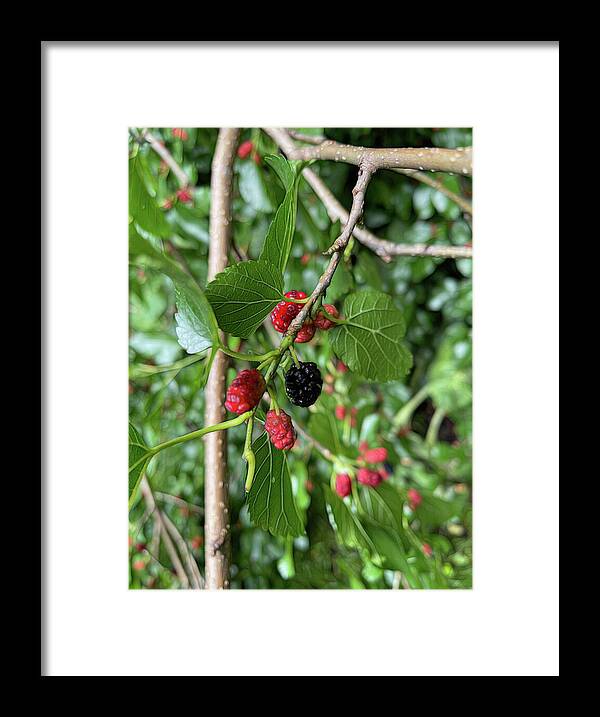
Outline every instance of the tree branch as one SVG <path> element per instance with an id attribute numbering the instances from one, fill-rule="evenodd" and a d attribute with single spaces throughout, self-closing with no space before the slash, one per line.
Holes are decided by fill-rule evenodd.
<path id="1" fill-rule="evenodd" d="M 177 546 L 179 552 L 187 567 L 192 589 L 203 589 L 204 582 L 194 558 L 185 540 L 167 514 L 161 512 L 163 524 L 166 529 Z"/>
<path id="2" fill-rule="evenodd" d="M 146 140 L 150 144 L 153 149 L 169 167 L 173 172 L 177 179 L 181 187 L 188 187 L 190 184 L 190 180 L 186 173 L 179 165 L 165 146 L 158 140 L 154 136 L 147 128 L 143 128 L 141 134 L 142 138 Z"/>
<path id="3" fill-rule="evenodd" d="M 440 181 L 423 172 L 417 170 L 401 169 L 393 169 L 392 171 L 403 174 L 433 188 L 443 194 L 460 207 L 463 212 L 472 216 L 473 210 L 471 202 L 465 198 L 449 189 Z"/>
<path id="4" fill-rule="evenodd" d="M 205 584 L 207 589 L 221 589 L 229 587 L 229 536 L 230 532 L 229 499 L 227 468 L 227 431 L 219 431 L 206 435 L 205 442 Z M 212 164 L 211 179 L 210 238 L 207 283 L 226 267 L 232 227 L 231 210 L 232 195 L 233 165 L 239 132 L 238 128 L 220 128 Z M 223 352 L 217 351 L 205 390 L 205 426 L 221 423 L 226 415 L 224 404 L 226 374 L 229 359 Z"/>
<path id="5" fill-rule="evenodd" d="M 472 175 L 472 147 L 451 149 L 441 148 L 369 148 L 343 144 L 330 140 L 325 140 L 320 144 L 307 147 L 295 147 L 289 158 L 299 160 L 309 160 L 313 159 L 339 161 L 357 165 L 367 162 L 375 169 L 404 169 L 436 171 L 466 175 Z M 267 128 L 267 132 L 274 129 L 284 131 L 280 128 Z"/>
<path id="6" fill-rule="evenodd" d="M 356 226 L 362 215 L 363 211 L 366 191 L 374 169 L 366 162 L 360 165 L 356 184 L 352 192 L 353 196 L 353 203 L 342 233 L 324 254 L 330 255 L 337 251 L 342 251 L 348 243 Z"/>
<path id="7" fill-rule="evenodd" d="M 353 202 L 345 225 L 340 235 L 326 253 L 332 255 L 327 267 L 308 300 L 291 323 L 286 333 L 286 339 L 291 343 L 307 318 L 320 297 L 324 295 L 332 280 L 333 276 L 342 257 L 343 252 L 349 241 L 357 222 L 361 215 L 364 204 L 365 193 L 373 171 L 367 159 L 364 164 L 360 165 L 356 184 L 353 190 Z"/>
<path id="8" fill-rule="evenodd" d="M 327 448 L 320 443 L 315 439 L 295 420 L 294 422 L 295 428 L 300 435 L 301 435 L 321 453 L 326 460 L 333 462 L 335 458 L 334 454 Z"/>
<path id="9" fill-rule="evenodd" d="M 471 247 L 442 246 L 419 244 L 403 244 L 381 239 L 367 229 L 355 226 L 353 230 L 354 237 L 362 244 L 374 252 L 384 261 L 389 262 L 396 256 L 424 256 L 450 258 L 472 258 L 472 251 Z M 328 188 L 320 177 L 311 168 L 305 168 L 302 173 L 304 178 L 322 202 L 333 222 L 340 220 L 343 224 L 347 223 L 349 215 L 347 211 Z M 289 158 L 294 151 L 296 146 L 285 130 L 266 128 L 267 132 Z"/>
<path id="10" fill-rule="evenodd" d="M 449 189 L 440 181 L 419 170 L 408 169 L 392 168 L 392 171 L 403 174 L 410 177 L 435 189 L 446 196 L 459 206 L 463 212 L 473 215 L 472 204 L 467 199 Z M 327 140 L 324 136 L 308 135 L 290 130 L 286 130 L 291 137 L 299 141 L 313 145 L 320 145 Z"/>

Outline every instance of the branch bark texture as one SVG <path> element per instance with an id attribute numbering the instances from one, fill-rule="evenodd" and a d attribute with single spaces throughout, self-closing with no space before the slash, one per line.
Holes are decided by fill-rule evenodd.
<path id="1" fill-rule="evenodd" d="M 210 589 L 224 589 L 229 587 L 229 574 L 230 524 L 227 464 L 227 431 L 218 431 L 205 436 L 205 588 Z M 232 220 L 231 215 L 233 164 L 240 130 L 236 128 L 221 128 L 219 133 L 211 170 L 210 240 L 207 282 L 211 280 L 226 267 L 231 237 Z M 222 423 L 226 415 L 224 404 L 226 376 L 229 358 L 219 350 L 215 357 L 205 391 L 205 426 Z"/>
<path id="2" fill-rule="evenodd" d="M 375 169 L 409 169 L 423 171 L 436 171 L 468 175 L 472 175 L 472 147 L 451 149 L 441 148 L 369 148 L 343 144 L 330 140 L 325 140 L 320 144 L 307 147 L 295 147 L 289 159 L 306 160 L 313 159 L 339 161 L 362 166 L 366 161 Z M 279 130 L 283 128 L 269 128 Z"/>

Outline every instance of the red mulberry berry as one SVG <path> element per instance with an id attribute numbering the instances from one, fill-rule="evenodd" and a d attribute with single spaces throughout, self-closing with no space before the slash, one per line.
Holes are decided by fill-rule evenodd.
<path id="1" fill-rule="evenodd" d="M 265 429 L 270 438 L 272 444 L 280 450 L 287 450 L 292 448 L 296 440 L 296 434 L 290 416 L 280 410 L 278 415 L 275 410 L 269 410 L 266 415 Z"/>
<path id="2" fill-rule="evenodd" d="M 185 129 L 181 128 L 173 128 L 172 131 L 172 135 L 177 138 L 186 141 L 189 137 L 188 133 Z"/>
<path id="3" fill-rule="evenodd" d="M 164 210 L 168 210 L 172 208 L 173 206 L 173 200 L 172 198 L 169 198 L 165 199 L 162 205 L 161 205 Z"/>
<path id="4" fill-rule="evenodd" d="M 176 193 L 177 197 L 181 202 L 186 203 L 191 203 L 193 196 L 189 188 L 181 188 Z"/>
<path id="5" fill-rule="evenodd" d="M 281 301 L 277 305 L 271 312 L 271 321 L 275 329 L 280 333 L 285 333 L 293 319 L 295 318 L 302 308 L 302 304 L 296 304 L 291 302 Z M 301 291 L 291 290 L 284 295 L 289 298 L 302 299 L 306 298 L 306 294 Z M 304 329 L 304 325 L 301 330 Z"/>
<path id="6" fill-rule="evenodd" d="M 386 448 L 382 447 L 378 447 L 372 449 L 366 450 L 363 454 L 364 459 L 368 463 L 382 463 L 386 461 L 388 456 L 388 452 Z"/>
<path id="7" fill-rule="evenodd" d="M 341 361 L 338 361 L 337 364 L 337 370 L 341 373 L 345 373 L 348 371 L 348 367 Z"/>
<path id="8" fill-rule="evenodd" d="M 295 343 L 305 343 L 310 341 L 314 336 L 316 331 L 316 327 L 313 321 L 307 319 L 303 324 L 301 328 L 297 334 L 295 338 Z"/>
<path id="9" fill-rule="evenodd" d="M 247 369 L 240 372 L 227 389 L 227 393 L 225 405 L 228 410 L 239 415 L 255 407 L 259 402 L 266 388 L 266 383 L 261 373 L 255 369 Z"/>
<path id="10" fill-rule="evenodd" d="M 257 164 L 259 167 L 261 164 L 261 158 L 259 153 L 255 152 L 254 152 L 252 156 L 253 159 L 256 165 Z"/>
<path id="11" fill-rule="evenodd" d="M 413 488 L 409 488 L 407 492 L 408 501 L 409 503 L 409 507 L 414 511 L 420 505 L 422 501 L 422 497 L 418 490 Z"/>
<path id="12" fill-rule="evenodd" d="M 422 548 L 422 550 L 426 557 L 430 557 L 433 553 L 433 551 L 431 547 L 428 543 L 423 543 Z"/>
<path id="13" fill-rule="evenodd" d="M 244 159 L 249 156 L 252 151 L 253 147 L 253 142 L 249 140 L 242 142 L 238 148 L 237 154 L 240 159 Z"/>
<path id="14" fill-rule="evenodd" d="M 346 415 L 346 410 L 344 406 L 342 405 L 337 405 L 335 409 L 335 417 L 339 420 L 344 420 Z"/>
<path id="15" fill-rule="evenodd" d="M 328 330 L 335 326 L 335 323 L 327 318 L 327 313 L 335 318 L 339 318 L 339 313 L 335 306 L 328 304 L 323 304 L 323 310 L 325 311 L 320 310 L 317 314 L 314 320 L 317 327 L 322 330 Z"/>
<path id="16" fill-rule="evenodd" d="M 357 479 L 359 483 L 372 487 L 374 487 L 378 485 L 382 482 L 382 478 L 378 472 L 365 468 L 359 468 L 357 475 Z"/>
<path id="17" fill-rule="evenodd" d="M 347 474 L 340 474 L 336 475 L 335 486 L 336 491 L 339 496 L 343 498 L 351 494 L 351 477 Z"/>

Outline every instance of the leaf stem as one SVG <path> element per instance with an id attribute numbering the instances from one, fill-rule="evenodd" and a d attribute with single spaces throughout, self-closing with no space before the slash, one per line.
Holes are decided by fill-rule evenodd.
<path id="1" fill-rule="evenodd" d="M 441 424 L 446 414 L 445 410 L 439 407 L 435 411 L 432 417 L 426 434 L 425 443 L 431 448 L 437 440 L 438 435 Z"/>
<path id="2" fill-rule="evenodd" d="M 203 353 L 185 357 L 180 360 L 170 364 L 157 366 L 144 364 L 135 365 L 131 367 L 129 373 L 131 378 L 137 378 L 164 372 L 174 371 L 178 371 L 207 357 L 205 351 Z"/>
<path id="3" fill-rule="evenodd" d="M 335 317 L 324 309 L 322 309 L 323 312 L 325 316 L 325 318 L 333 323 L 341 325 L 344 324 L 348 323 L 346 319 L 342 318 L 337 318 Z"/>
<path id="4" fill-rule="evenodd" d="M 222 430 L 226 430 L 241 424 L 253 415 L 253 409 L 240 415 L 235 418 L 188 433 L 156 446 L 149 450 L 149 454 L 153 456 L 165 449 L 203 436 L 209 433 Z"/>
<path id="5" fill-rule="evenodd" d="M 229 356 L 240 360 L 244 360 L 252 362 L 264 362 L 268 359 L 273 357 L 278 354 L 277 348 L 264 354 L 247 354 L 234 351 L 220 344 L 219 348 L 222 352 Z"/>
<path id="6" fill-rule="evenodd" d="M 429 385 L 426 384 L 400 409 L 393 419 L 393 424 L 396 428 L 405 426 L 409 424 L 413 414 L 416 409 L 428 396 L 430 389 Z"/>
<path id="7" fill-rule="evenodd" d="M 244 446 L 243 457 L 246 461 L 248 467 L 245 485 L 245 492 L 248 493 L 251 488 L 254 476 L 256 463 L 255 455 L 252 449 L 252 441 L 253 423 L 254 411 L 250 411 L 251 415 L 248 419 L 247 426 L 245 444 Z"/>

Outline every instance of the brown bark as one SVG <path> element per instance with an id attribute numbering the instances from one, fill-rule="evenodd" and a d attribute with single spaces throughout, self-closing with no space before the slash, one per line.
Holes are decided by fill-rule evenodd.
<path id="1" fill-rule="evenodd" d="M 296 147 L 288 156 L 289 158 L 307 160 L 313 159 L 330 160 L 364 166 L 367 161 L 373 169 L 401 169 L 446 172 L 470 176 L 472 172 L 472 147 L 450 149 L 434 147 L 430 148 L 369 148 L 343 144 L 330 140 L 325 140 L 320 144 L 307 147 Z M 273 129 L 279 132 L 283 128 L 265 128 L 270 134 Z"/>
<path id="2" fill-rule="evenodd" d="M 218 431 L 205 436 L 205 585 L 207 589 L 223 589 L 229 587 L 230 516 L 227 465 L 227 431 Z M 231 211 L 233 164 L 239 133 L 238 128 L 221 128 L 219 134 L 212 164 L 211 179 L 210 244 L 209 248 L 208 281 L 226 267 L 232 227 Z M 218 351 L 215 358 L 205 390 L 205 426 L 217 424 L 225 420 L 226 410 L 224 406 L 225 388 L 228 360 L 226 355 Z"/>

